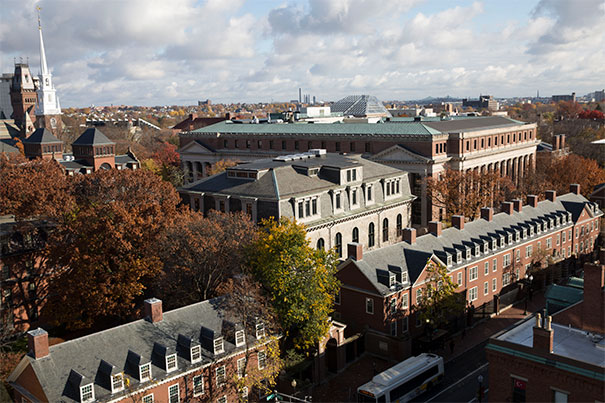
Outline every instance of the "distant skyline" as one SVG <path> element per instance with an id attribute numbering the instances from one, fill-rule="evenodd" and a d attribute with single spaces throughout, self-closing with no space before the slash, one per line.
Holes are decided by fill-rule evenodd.
<path id="1" fill-rule="evenodd" d="M 104 1 L 88 0 L 3 0 L 0 16 L 0 72 L 13 73 L 13 58 L 28 58 L 33 75 L 39 74 L 39 52 L 36 5 L 40 6 L 47 60 L 63 107 L 99 105 L 190 105 L 209 98 L 215 103 L 287 101 L 298 98 L 298 88 L 320 100 L 336 100 L 348 94 L 372 94 L 383 100 L 406 100 L 449 96 L 477 98 L 481 93 L 500 97 L 527 96 L 575 93 L 581 95 L 605 88 L 605 2 L 601 0 L 479 1 L 395 0 L 307 0 L 303 1 L 237 0 Z"/>

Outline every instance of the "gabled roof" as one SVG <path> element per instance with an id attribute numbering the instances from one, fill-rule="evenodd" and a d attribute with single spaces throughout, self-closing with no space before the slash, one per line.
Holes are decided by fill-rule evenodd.
<path id="1" fill-rule="evenodd" d="M 35 144 L 39 144 L 62 143 L 62 141 L 58 139 L 53 135 L 51 131 L 46 128 L 38 128 L 33 132 L 31 136 L 23 140 L 23 143 Z"/>
<path id="2" fill-rule="evenodd" d="M 84 131 L 71 145 L 103 145 L 116 144 L 110 140 L 98 129 L 95 127 L 93 128 L 89 128 Z"/>

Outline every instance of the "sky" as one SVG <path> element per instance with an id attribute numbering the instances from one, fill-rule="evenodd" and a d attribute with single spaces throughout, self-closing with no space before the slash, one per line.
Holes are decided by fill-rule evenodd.
<path id="1" fill-rule="evenodd" d="M 483 93 L 499 97 L 527 96 L 577 93 L 581 95 L 605 88 L 605 0 L 487 0 L 483 1 L 399 0 L 307 0 L 290 1 L 247 0 L 0 0 L 0 73 L 12 73 L 15 60 L 29 60 L 33 75 L 39 74 L 39 47 L 36 6 L 41 6 L 41 17 L 47 60 L 63 107 L 83 107 L 93 105 L 192 105 L 209 98 L 213 103 L 286 101 L 298 98 L 298 88 L 320 100 L 336 100 L 346 95 L 371 94 L 384 101 L 419 99 L 431 96 L 476 97 Z"/>

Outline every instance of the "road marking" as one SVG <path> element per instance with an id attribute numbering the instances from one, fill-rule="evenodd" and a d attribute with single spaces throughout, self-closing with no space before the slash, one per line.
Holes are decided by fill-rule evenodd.
<path id="1" fill-rule="evenodd" d="M 490 363 L 485 363 L 485 364 L 475 370 L 448 387 L 430 399 L 425 402 L 426 403 L 430 402 L 436 399 L 436 398 L 449 390 L 469 377 L 474 375 L 476 373 L 486 368 L 489 364 Z"/>

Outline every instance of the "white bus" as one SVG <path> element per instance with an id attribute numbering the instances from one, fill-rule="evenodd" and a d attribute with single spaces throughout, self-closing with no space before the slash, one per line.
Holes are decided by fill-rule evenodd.
<path id="1" fill-rule="evenodd" d="M 410 358 L 373 377 L 371 381 L 359 387 L 357 391 L 358 399 L 358 403 L 370 403 L 407 402 L 431 387 L 442 379 L 444 371 L 443 357 L 428 353 L 424 353 Z"/>

